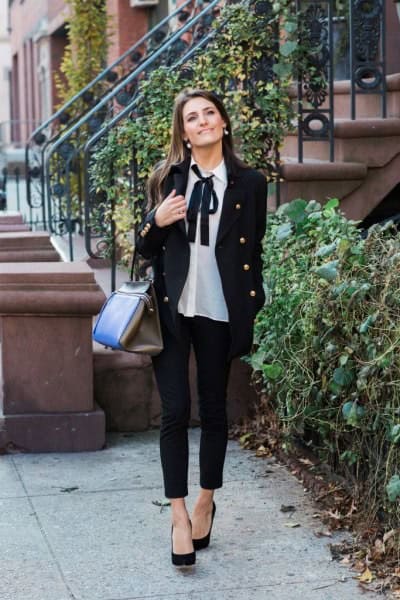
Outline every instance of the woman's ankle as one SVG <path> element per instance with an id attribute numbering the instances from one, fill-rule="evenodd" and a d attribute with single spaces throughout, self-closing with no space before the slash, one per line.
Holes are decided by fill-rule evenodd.
<path id="1" fill-rule="evenodd" d="M 214 495 L 212 490 L 210 494 L 208 489 L 206 493 L 202 492 L 201 491 L 199 495 L 194 506 L 195 510 L 207 511 L 212 509 L 214 499 Z"/>

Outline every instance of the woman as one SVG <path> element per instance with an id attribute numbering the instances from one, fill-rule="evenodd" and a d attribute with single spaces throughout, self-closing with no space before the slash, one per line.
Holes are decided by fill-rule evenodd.
<path id="1" fill-rule="evenodd" d="M 149 196 L 152 207 L 140 228 L 137 243 L 138 252 L 153 261 L 155 287 L 159 304 L 164 350 L 152 360 L 162 403 L 162 415 L 160 435 L 160 451 L 166 497 L 170 499 L 172 511 L 172 563 L 178 566 L 195 564 L 195 551 L 208 546 L 215 511 L 214 490 L 221 487 L 228 434 L 226 410 L 226 391 L 230 364 L 233 357 L 249 353 L 252 343 L 254 318 L 265 301 L 262 283 L 261 242 L 265 232 L 267 184 L 264 176 L 244 164 L 234 153 L 230 120 L 220 99 L 213 93 L 202 90 L 183 90 L 175 100 L 171 144 L 166 160 L 155 169 L 149 181 Z M 187 494 L 188 448 L 187 430 L 190 414 L 190 399 L 188 369 L 190 346 L 194 349 L 197 365 L 197 379 L 201 428 L 200 455 L 200 491 L 190 520 L 185 504 Z"/>

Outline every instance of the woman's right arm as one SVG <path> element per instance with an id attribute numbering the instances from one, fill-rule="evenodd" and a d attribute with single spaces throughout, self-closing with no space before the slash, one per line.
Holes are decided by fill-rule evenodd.
<path id="1" fill-rule="evenodd" d="M 171 224 L 185 217 L 186 213 L 186 201 L 183 195 L 176 195 L 175 188 L 164 200 L 160 205 L 149 212 L 145 218 L 139 229 L 136 241 L 136 247 L 139 253 L 146 259 L 158 254 L 167 237 Z"/>

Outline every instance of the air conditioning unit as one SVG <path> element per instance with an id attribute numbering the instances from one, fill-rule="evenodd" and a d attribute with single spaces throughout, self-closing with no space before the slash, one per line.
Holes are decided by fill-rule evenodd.
<path id="1" fill-rule="evenodd" d="M 159 4 L 159 0 L 130 0 L 130 6 L 133 7 L 145 7 L 154 6 Z"/>

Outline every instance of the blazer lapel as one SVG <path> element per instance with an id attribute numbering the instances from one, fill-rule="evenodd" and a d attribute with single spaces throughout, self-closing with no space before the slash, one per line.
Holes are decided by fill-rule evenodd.
<path id="1" fill-rule="evenodd" d="M 245 187 L 242 180 L 242 173 L 235 176 L 228 174 L 228 184 L 224 195 L 221 216 L 217 234 L 216 245 L 218 245 L 231 228 L 240 215 L 242 210 L 242 206 L 245 198 Z"/>

